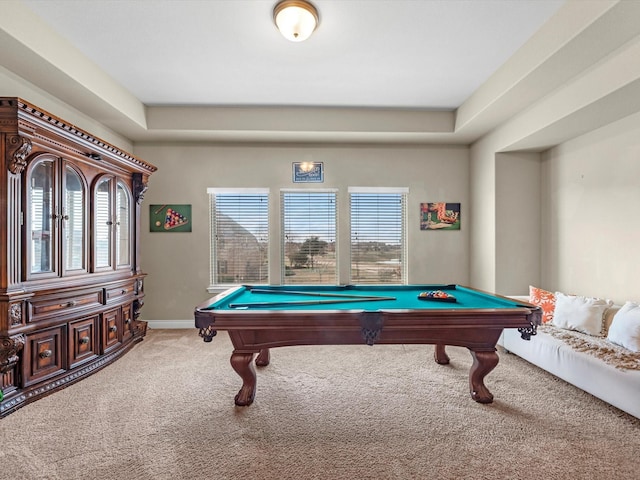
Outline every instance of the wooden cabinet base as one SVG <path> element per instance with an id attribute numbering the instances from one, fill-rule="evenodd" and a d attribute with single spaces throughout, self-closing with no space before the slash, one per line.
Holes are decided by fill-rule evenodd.
<path id="1" fill-rule="evenodd" d="M 14 388 L 3 390 L 3 398 L 0 402 L 0 418 L 5 416 L 26 405 L 62 389 L 89 376 L 115 361 L 126 353 L 137 343 L 141 341 L 146 333 L 146 322 L 138 322 L 138 328 L 133 333 L 130 340 L 111 350 L 107 354 L 95 357 L 77 367 L 57 373 L 33 385 L 18 389 Z"/>

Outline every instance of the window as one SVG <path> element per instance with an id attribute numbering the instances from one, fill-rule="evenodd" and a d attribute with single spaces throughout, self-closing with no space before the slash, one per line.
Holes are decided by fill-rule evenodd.
<path id="1" fill-rule="evenodd" d="M 280 231 L 277 235 L 277 217 L 269 219 L 269 189 L 243 188 L 239 189 L 209 188 L 211 228 L 211 249 L 210 253 L 211 285 L 232 284 L 259 284 L 270 283 L 269 270 L 276 275 L 275 281 L 285 285 L 326 284 L 331 285 L 339 283 L 337 236 L 338 226 L 337 189 L 285 189 L 280 192 Z M 406 207 L 408 190 L 404 188 L 379 188 L 349 187 L 350 237 L 344 236 L 345 241 L 350 241 L 350 249 L 342 249 L 344 282 L 363 284 L 405 284 L 407 280 Z M 272 250 L 272 261 L 280 261 L 269 266 L 269 247 L 270 239 L 274 247 L 280 243 L 280 257 L 277 250 Z"/>
<path id="2" fill-rule="evenodd" d="M 337 210 L 336 206 L 337 198 L 335 191 L 285 191 L 281 192 L 282 236 L 281 242 L 282 254 L 282 284 L 337 284 L 337 271 L 336 252 Z"/>
<path id="3" fill-rule="evenodd" d="M 268 189 L 231 189 L 211 188 L 207 190 L 210 197 L 211 235 L 211 284 L 268 283 Z"/>
<path id="4" fill-rule="evenodd" d="M 407 279 L 406 264 L 406 189 L 365 188 L 349 187 L 350 199 L 351 247 L 351 283 L 358 284 L 380 283 L 385 284 L 405 284 Z"/>

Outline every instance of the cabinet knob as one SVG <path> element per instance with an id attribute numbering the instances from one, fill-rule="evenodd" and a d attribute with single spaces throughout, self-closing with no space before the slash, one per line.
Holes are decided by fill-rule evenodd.
<path id="1" fill-rule="evenodd" d="M 90 342 L 90 338 L 88 337 L 83 337 L 79 338 L 79 344 L 84 345 L 88 344 Z"/>
<path id="2" fill-rule="evenodd" d="M 43 359 L 51 357 L 52 353 L 52 350 L 48 349 L 46 350 L 44 350 L 39 353 L 39 357 Z"/>
<path id="3" fill-rule="evenodd" d="M 122 289 L 121 292 L 122 296 L 123 295 L 127 293 L 127 290 L 126 289 Z"/>
<path id="4" fill-rule="evenodd" d="M 66 306 L 68 307 L 72 307 L 76 305 L 77 305 L 77 301 L 71 301 L 67 302 Z"/>
<path id="5" fill-rule="evenodd" d="M 109 327 L 109 332 L 116 332 L 117 330 L 117 326 L 114 325 Z"/>
<path id="6" fill-rule="evenodd" d="M 131 320 L 132 319 L 128 318 L 125 320 L 125 324 L 129 325 L 130 323 L 131 325 Z"/>

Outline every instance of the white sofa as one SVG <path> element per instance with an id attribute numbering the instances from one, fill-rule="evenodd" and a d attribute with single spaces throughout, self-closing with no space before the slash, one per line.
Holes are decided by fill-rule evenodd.
<path id="1" fill-rule="evenodd" d="M 508 352 L 518 356 L 635 417 L 640 418 L 640 370 L 618 368 L 588 351 L 580 351 L 558 336 L 573 336 L 587 344 L 591 341 L 588 335 L 561 329 L 550 324 L 546 324 L 539 329 L 537 334 L 528 341 L 522 339 L 517 329 L 505 329 L 498 343 Z M 616 312 L 621 308 L 618 304 L 606 310 L 604 320 L 604 338 L 593 338 L 594 347 L 607 342 L 613 347 L 620 349 L 606 340 L 606 334 Z M 512 296 L 512 298 L 529 302 L 529 296 Z"/>

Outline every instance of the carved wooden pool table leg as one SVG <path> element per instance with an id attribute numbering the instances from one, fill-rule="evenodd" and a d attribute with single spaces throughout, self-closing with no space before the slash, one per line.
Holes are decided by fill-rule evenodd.
<path id="1" fill-rule="evenodd" d="M 269 365 L 270 361 L 270 349 L 266 348 L 261 350 L 257 356 L 255 361 L 255 365 L 262 367 Z"/>
<path id="2" fill-rule="evenodd" d="M 450 359 L 446 353 L 444 344 L 437 344 L 435 345 L 434 354 L 434 358 L 436 362 L 437 363 L 443 365 L 449 364 L 450 363 Z"/>
<path id="3" fill-rule="evenodd" d="M 254 354 L 252 353 L 238 353 L 234 352 L 231 357 L 230 362 L 232 367 L 243 380 L 243 384 L 237 395 L 235 397 L 235 404 L 239 406 L 248 406 L 253 402 L 255 394 L 256 382 L 256 373 L 252 362 Z"/>
<path id="4" fill-rule="evenodd" d="M 498 355 L 495 351 L 477 351 L 469 350 L 473 358 L 473 363 L 470 370 L 469 378 L 469 382 L 471 397 L 476 401 L 480 403 L 492 403 L 493 399 L 493 394 L 488 390 L 484 384 L 484 377 L 496 367 L 499 361 Z"/>

